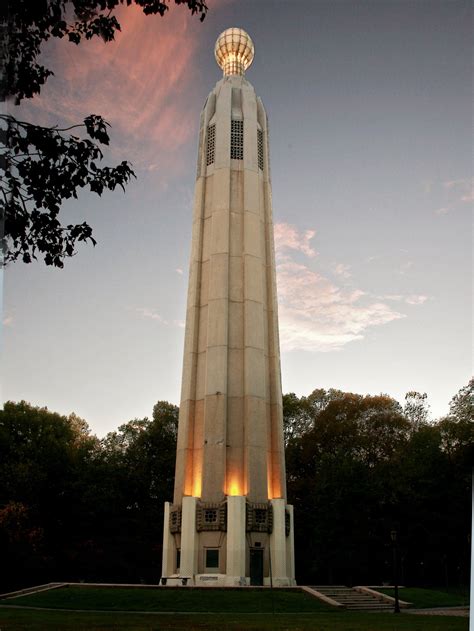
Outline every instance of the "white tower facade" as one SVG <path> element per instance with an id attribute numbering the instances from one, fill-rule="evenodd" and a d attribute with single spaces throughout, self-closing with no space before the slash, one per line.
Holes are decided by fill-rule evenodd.
<path id="1" fill-rule="evenodd" d="M 216 41 L 215 58 L 225 74 L 207 98 L 201 116 L 193 224 L 174 496 L 173 503 L 165 504 L 162 575 L 167 584 L 185 583 L 197 585 L 294 585 L 293 511 L 286 501 L 281 382 L 267 118 L 263 105 L 243 73 L 253 60 L 254 48 L 250 37 L 239 28 L 225 30 Z"/>

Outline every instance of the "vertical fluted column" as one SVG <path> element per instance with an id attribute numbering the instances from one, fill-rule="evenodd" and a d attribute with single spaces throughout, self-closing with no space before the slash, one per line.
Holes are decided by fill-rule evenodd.
<path id="1" fill-rule="evenodd" d="M 267 118 L 262 102 L 259 98 L 258 102 L 259 120 L 263 131 L 264 169 L 261 193 L 265 219 L 265 244 L 266 318 L 267 334 L 266 373 L 268 382 L 267 393 L 267 435 L 266 442 L 267 450 L 268 494 L 269 498 L 286 498 L 286 482 L 283 431 L 283 422 L 281 378 L 279 341 L 275 254 L 273 224 L 269 153 L 269 134 Z"/>
<path id="2" fill-rule="evenodd" d="M 231 91 L 227 86 L 223 86 L 216 100 L 215 123 L 215 160 L 213 172 L 213 190 L 212 199 L 206 200 L 206 239 L 202 257 L 209 264 L 209 284 L 207 302 L 207 347 L 204 390 L 205 394 L 204 419 L 204 433 L 202 481 L 202 497 L 209 501 L 220 501 L 224 496 L 226 462 L 227 412 L 228 372 L 228 312 L 229 290 L 229 209 L 231 192 L 230 187 L 230 143 Z"/>
<path id="3" fill-rule="evenodd" d="M 178 431 L 174 499 L 174 503 L 180 503 L 183 496 L 200 496 L 202 484 L 202 461 L 204 410 L 203 374 L 206 354 L 206 339 L 204 334 L 207 330 L 207 297 L 209 281 L 209 265 L 207 260 L 203 262 L 203 252 L 208 231 L 205 235 L 205 220 L 208 214 L 208 201 L 212 196 L 212 178 L 206 178 L 206 148 L 208 124 L 215 111 L 215 96 L 212 92 L 207 100 L 201 116 L 200 126 L 198 160 L 194 199 L 191 251 L 189 275 L 181 395 Z"/>
<path id="4" fill-rule="evenodd" d="M 261 196 L 261 186 L 262 174 L 259 170 L 257 151 L 257 102 L 255 93 L 252 87 L 247 85 L 242 90 L 242 103 L 244 119 L 244 141 L 245 151 L 243 165 L 243 218 L 244 230 L 243 251 L 244 277 L 244 382 L 245 436 L 245 468 L 247 480 L 247 493 L 250 500 L 260 502 L 267 500 L 266 428 L 266 383 L 265 348 L 267 344 L 265 337 L 264 309 L 266 300 L 265 285 L 266 272 L 264 243 L 265 227 L 265 216 Z"/>

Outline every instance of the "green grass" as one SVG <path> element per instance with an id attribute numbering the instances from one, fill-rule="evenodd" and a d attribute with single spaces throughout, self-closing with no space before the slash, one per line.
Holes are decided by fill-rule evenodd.
<path id="1" fill-rule="evenodd" d="M 177 612 L 200 612 L 229 613 L 237 611 L 241 613 L 272 613 L 272 593 L 268 590 L 226 590 L 170 588 L 100 588 L 71 586 L 50 590 L 13 599 L 0 601 L 1 605 L 29 606 L 61 609 L 122 611 Z M 274 612 L 299 613 L 328 611 L 332 609 L 306 593 L 295 590 L 288 591 L 275 590 L 273 594 Z"/>
<path id="2" fill-rule="evenodd" d="M 407 587 L 399 589 L 399 599 L 413 603 L 413 607 L 424 608 L 440 607 L 463 606 L 469 606 L 469 593 L 467 588 L 450 590 L 440 589 L 412 588 Z M 378 589 L 376 590 L 393 597 L 394 593 L 394 589 Z"/>
<path id="3" fill-rule="evenodd" d="M 417 616 L 405 614 L 348 612 L 328 607 L 307 594 L 296 590 L 274 590 L 273 603 L 276 614 L 272 616 L 272 595 L 270 590 L 227 590 L 172 588 L 101 588 L 70 586 L 0 601 L 0 631 L 39 631 L 45 629 L 72 631 L 77 629 L 91 631 L 121 630 L 138 631 L 166 630 L 271 631 L 468 631 L 468 618 Z M 429 598 L 421 592 L 427 592 L 432 596 L 443 592 L 407 588 L 399 591 L 419 606 L 428 606 Z M 87 610 L 85 611 L 54 611 L 54 609 Z M 36 607 L 40 609 L 22 609 L 22 607 Z M 139 611 L 151 612 L 140 615 Z M 454 598 L 455 594 L 445 594 Z M 173 614 L 168 612 L 186 612 Z"/>
<path id="4" fill-rule="evenodd" d="M 230 613 L 226 615 L 195 614 L 191 615 L 170 615 L 157 613 L 145 615 L 133 613 L 84 613 L 44 611 L 0 608 L 0 631 L 82 631 L 159 631 L 195 631 L 338 631 L 468 631 L 468 618 L 463 618 L 401 614 L 396 616 L 389 613 L 358 613 L 334 611 L 309 614 L 301 614 L 263 615 Z"/>

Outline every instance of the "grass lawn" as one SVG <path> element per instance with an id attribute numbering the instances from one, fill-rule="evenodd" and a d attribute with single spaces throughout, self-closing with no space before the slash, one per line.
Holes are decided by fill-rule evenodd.
<path id="1" fill-rule="evenodd" d="M 413 607 L 423 608 L 438 607 L 469 606 L 469 593 L 468 588 L 448 590 L 444 589 L 408 588 L 399 588 L 399 599 L 413 603 Z M 394 589 L 378 589 L 376 590 L 393 597 L 394 593 Z"/>
<path id="2" fill-rule="evenodd" d="M 182 615 L 121 613 L 79 613 L 0 608 L 0 627 L 2 631 L 41 631 L 45 630 L 64 631 L 82 630 L 87 631 L 164 631 L 168 630 L 179 631 L 272 631 L 458 631 L 468 631 L 468 618 L 461 618 L 402 614 L 380 613 L 327 612 L 308 614 L 271 614 L 265 615 L 229 613 L 225 615 L 202 614 Z"/>
<path id="3" fill-rule="evenodd" d="M 406 614 L 348 612 L 328 607 L 306 594 L 296 590 L 290 591 L 276 590 L 274 594 L 275 612 L 273 616 L 270 590 L 243 590 L 149 589 L 66 587 L 10 600 L 0 601 L 0 631 L 37 631 L 48 629 L 71 631 L 81 629 L 89 631 L 124 630 L 136 631 L 173 630 L 263 631 L 267 630 L 310 631 L 468 631 L 468 618 L 424 616 L 414 616 Z M 52 608 L 100 610 L 86 612 L 41 610 L 48 607 Z M 39 607 L 39 609 L 23 609 L 23 607 Z M 172 611 L 193 613 L 163 613 Z M 140 614 L 138 610 L 151 612 Z"/>
<path id="4" fill-rule="evenodd" d="M 1 605 L 29 606 L 62 609 L 163 612 L 198 612 L 229 613 L 237 611 L 241 613 L 272 613 L 272 595 L 270 590 L 227 590 L 168 588 L 100 588 L 71 586 L 54 589 L 9 600 L 0 601 Z M 331 611 L 332 607 L 328 606 L 309 595 L 298 590 L 274 590 L 273 599 L 275 612 L 298 613 Z"/>

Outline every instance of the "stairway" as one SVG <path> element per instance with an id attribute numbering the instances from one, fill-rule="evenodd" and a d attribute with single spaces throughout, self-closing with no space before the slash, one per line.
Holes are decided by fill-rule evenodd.
<path id="1" fill-rule="evenodd" d="M 314 590 L 330 598 L 344 606 L 347 609 L 353 611 L 389 611 L 393 610 L 393 604 L 380 600 L 369 594 L 362 593 L 346 586 L 338 585 L 334 586 L 309 586 Z"/>

